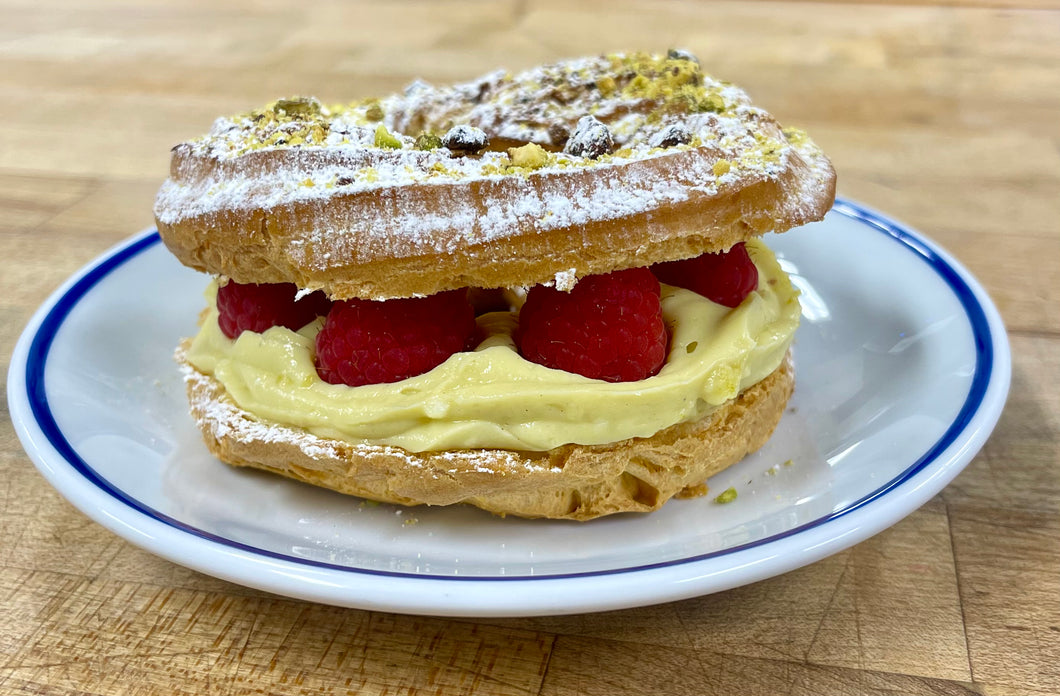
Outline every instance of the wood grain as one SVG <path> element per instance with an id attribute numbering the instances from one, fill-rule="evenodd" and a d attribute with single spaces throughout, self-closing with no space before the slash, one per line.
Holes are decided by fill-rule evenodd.
<path id="1" fill-rule="evenodd" d="M 994 434 L 963 474 L 923 509 L 863 544 L 783 576 L 707 597 L 624 611 L 533 619 L 447 620 L 340 609 L 276 597 L 199 574 L 142 552 L 85 518 L 49 487 L 24 455 L 6 416 L 0 426 L 0 694 L 836 694 L 1060 694 L 1060 155 L 1060 3 L 995 0 L 881 2 L 562 2 L 558 0 L 294 4 L 273 0 L 60 3 L 0 0 L 0 355 L 4 369 L 19 332 L 41 301 L 71 273 L 114 243 L 151 224 L 151 200 L 168 167 L 170 145 L 204 131 L 215 117 L 286 95 L 312 93 L 330 101 L 388 92 L 419 76 L 441 84 L 503 66 L 515 69 L 557 58 L 614 49 L 690 48 L 713 73 L 743 85 L 782 121 L 804 125 L 833 157 L 842 192 L 914 225 L 955 254 L 988 288 L 1009 327 L 1014 363 L 1011 398 Z"/>

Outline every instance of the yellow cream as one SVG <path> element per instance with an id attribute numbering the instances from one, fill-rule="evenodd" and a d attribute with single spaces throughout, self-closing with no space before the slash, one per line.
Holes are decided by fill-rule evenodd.
<path id="1" fill-rule="evenodd" d="M 519 356 L 511 337 L 518 318 L 512 312 L 489 313 L 477 319 L 489 337 L 474 351 L 455 354 L 430 372 L 396 383 L 352 387 L 324 383 L 317 375 L 313 358 L 314 339 L 322 319 L 296 332 L 276 326 L 261 334 L 246 332 L 231 341 L 218 328 L 211 284 L 209 310 L 187 356 L 192 366 L 219 379 L 238 406 L 262 419 L 299 427 L 318 435 L 355 442 L 398 446 L 413 452 L 480 447 L 543 451 L 568 443 L 605 444 L 633 437 L 646 437 L 677 423 L 699 419 L 768 375 L 779 366 L 795 333 L 800 313 L 798 294 L 770 251 L 758 240 L 746 245 L 759 271 L 759 287 L 735 310 L 720 306 L 690 291 L 662 286 L 662 309 L 672 336 L 668 360 L 657 375 L 638 382 L 608 383 L 530 363 Z"/>

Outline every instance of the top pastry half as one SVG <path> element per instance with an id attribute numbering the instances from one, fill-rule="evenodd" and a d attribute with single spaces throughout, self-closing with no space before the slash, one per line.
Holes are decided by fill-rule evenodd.
<path id="1" fill-rule="evenodd" d="M 321 289 L 334 299 L 412 297 L 463 287 L 496 288 L 551 283 L 566 289 L 583 276 L 697 256 L 770 231 L 779 232 L 823 217 L 834 201 L 835 173 L 829 161 L 803 131 L 783 128 L 740 89 L 704 74 L 695 58 L 682 51 L 667 55 L 612 55 L 572 60 L 513 74 L 499 71 L 461 85 L 438 87 L 415 81 L 402 94 L 328 107 L 312 98 L 281 99 L 255 111 L 217 120 L 209 134 L 174 147 L 170 175 L 158 193 L 154 213 L 165 245 L 186 265 L 244 283 L 292 282 L 303 289 Z"/>

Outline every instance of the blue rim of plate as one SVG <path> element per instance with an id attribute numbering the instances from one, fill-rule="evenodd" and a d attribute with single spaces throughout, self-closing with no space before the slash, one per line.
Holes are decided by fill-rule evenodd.
<path id="1" fill-rule="evenodd" d="M 29 346 L 25 370 L 26 394 L 35 423 L 49 443 L 71 467 L 86 480 L 111 497 L 151 519 L 207 541 L 262 557 L 310 567 L 356 574 L 401 578 L 471 582 L 546 580 L 625 574 L 700 562 L 772 543 L 830 523 L 878 500 L 920 473 L 959 439 L 976 415 L 990 384 L 995 366 L 994 339 L 987 316 L 964 276 L 933 247 L 914 232 L 858 204 L 837 197 L 833 212 L 863 224 L 905 246 L 931 267 L 948 285 L 967 315 L 975 342 L 977 360 L 969 392 L 960 410 L 949 427 L 933 446 L 901 473 L 875 490 L 839 510 L 780 533 L 739 545 L 703 554 L 634 566 L 587 571 L 526 576 L 488 575 L 462 576 L 413 573 L 354 567 L 301 558 L 249 545 L 196 528 L 143 504 L 103 478 L 78 454 L 60 429 L 49 407 L 45 378 L 45 370 L 50 349 L 58 332 L 71 311 L 98 283 L 123 264 L 160 242 L 158 231 L 152 230 L 118 248 L 86 270 L 54 303 L 43 318 Z"/>

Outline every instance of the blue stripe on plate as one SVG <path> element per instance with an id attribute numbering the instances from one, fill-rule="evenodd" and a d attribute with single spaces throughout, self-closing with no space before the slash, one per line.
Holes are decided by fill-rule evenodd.
<path id="1" fill-rule="evenodd" d="M 912 250 L 948 284 L 967 314 L 976 345 L 977 361 L 969 393 L 953 423 L 934 445 L 901 474 L 869 494 L 837 511 L 787 531 L 745 544 L 710 553 L 637 566 L 575 573 L 527 576 L 460 576 L 419 574 L 356 568 L 295 557 L 248 545 L 201 530 L 144 505 L 97 474 L 72 447 L 57 424 L 49 407 L 45 379 L 45 368 L 50 349 L 68 314 L 94 286 L 123 264 L 160 242 L 157 232 L 134 240 L 86 271 L 55 304 L 44 318 L 30 345 L 26 369 L 26 387 L 32 413 L 43 434 L 60 455 L 88 481 L 119 501 L 149 517 L 197 537 L 256 555 L 302 565 L 360 574 L 456 581 L 542 580 L 627 573 L 697 562 L 771 543 L 829 523 L 881 498 L 920 472 L 951 446 L 970 424 L 984 398 L 994 367 L 993 339 L 985 313 L 965 279 L 928 244 L 911 231 L 873 212 L 848 201 L 837 199 L 834 212 L 864 224 L 874 230 L 887 235 Z"/>

